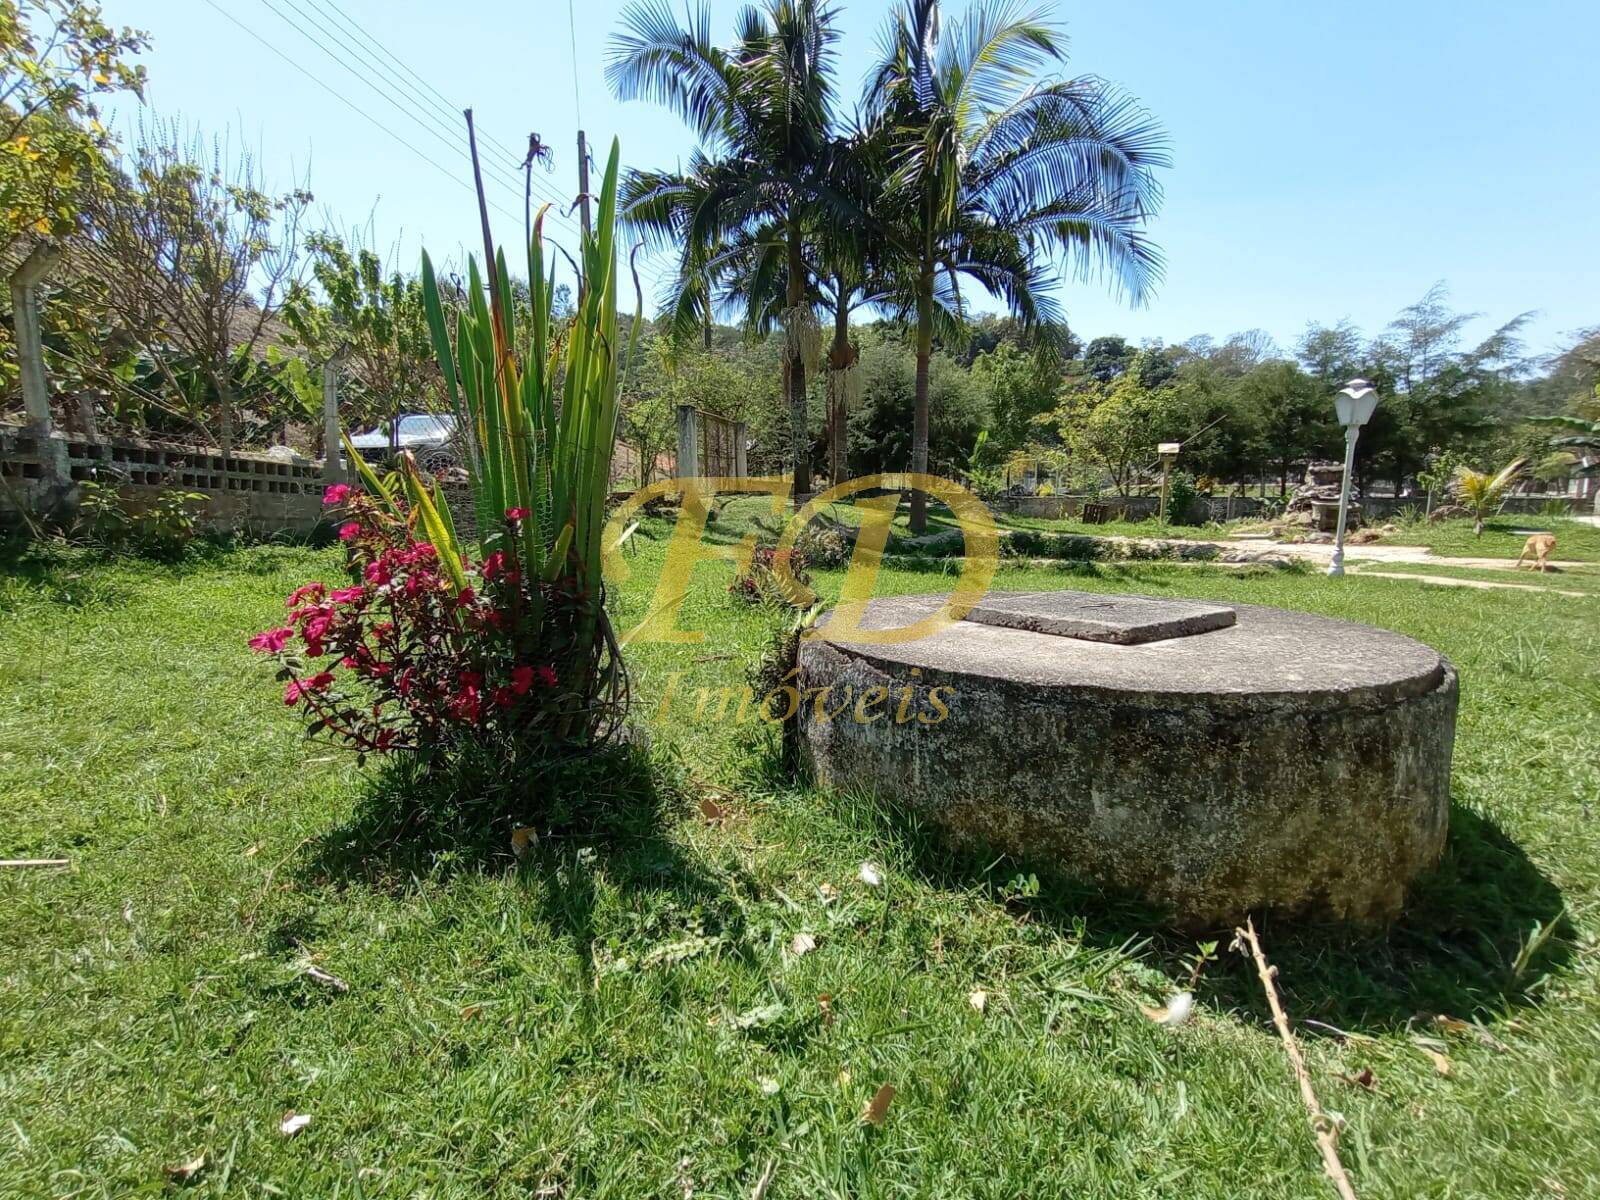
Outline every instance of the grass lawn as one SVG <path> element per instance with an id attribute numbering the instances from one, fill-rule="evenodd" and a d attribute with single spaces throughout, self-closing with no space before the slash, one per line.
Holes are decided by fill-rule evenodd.
<path id="1" fill-rule="evenodd" d="M 1031 517 L 991 510 L 996 524 L 1000 528 L 1062 534 L 1119 537 L 1205 540 L 1228 536 L 1227 527 L 1219 525 L 1191 526 L 1164 524 L 1153 518 L 1140 521 L 1118 520 L 1092 525 L 1077 520 Z M 956 527 L 957 523 L 945 505 L 935 503 L 929 506 L 928 533 L 935 533 Z M 829 507 L 827 512 L 842 524 L 859 524 L 863 513 L 851 503 L 844 502 Z M 765 505 L 767 501 L 732 500 L 723 509 L 737 521 L 740 513 Z M 902 505 L 891 526 L 894 537 L 911 537 L 906 506 Z"/>
<path id="2" fill-rule="evenodd" d="M 1600 526 L 1565 518 L 1545 518 L 1533 515 L 1503 515 L 1487 521 L 1481 537 L 1475 535 L 1471 519 L 1450 520 L 1437 523 L 1416 522 L 1407 524 L 1398 532 L 1384 537 L 1383 544 L 1427 546 L 1433 554 L 1448 556 L 1508 558 L 1515 559 L 1521 552 L 1529 534 L 1536 531 L 1553 532 L 1557 539 L 1553 557 L 1564 561 L 1600 562 Z"/>
<path id="3" fill-rule="evenodd" d="M 1551 570 L 1543 573 L 1525 568 L 1513 572 L 1498 568 L 1457 567 L 1424 563 L 1402 563 L 1374 562 L 1370 564 L 1372 570 L 1500 583 L 1509 583 L 1565 591 L 1579 591 L 1600 595 L 1600 564 L 1580 564 Z M 1361 570 L 1365 564 L 1354 569 Z"/>
<path id="4" fill-rule="evenodd" d="M 692 704 L 651 725 L 651 755 L 535 782 L 499 779 L 492 764 L 453 783 L 460 811 L 441 811 L 417 780 L 310 743 L 244 636 L 275 621 L 292 586 L 337 571 L 337 552 L 262 545 L 167 566 L 14 556 L 0 565 L 0 857 L 70 856 L 70 871 L 0 869 L 0 1176 L 6 1196 L 152 1196 L 173 1189 L 162 1167 L 206 1155 L 186 1190 L 198 1195 L 328 1197 L 749 1196 L 770 1169 L 769 1197 L 1316 1197 L 1332 1195 L 1252 969 L 1225 946 L 1199 979 L 1195 1019 L 1168 1029 L 1139 1013 L 1186 984 L 1194 943 L 1151 933 L 1147 913 L 1048 873 L 1031 899 L 1007 890 L 1018 866 L 944 855 L 905 814 L 787 782 L 774 770 L 770 731 L 694 717 Z M 1404 581 L 1140 566 L 1002 569 L 998 587 L 1137 591 L 1275 604 L 1372 622 L 1424 639 L 1452 656 L 1463 678 L 1450 849 L 1400 925 L 1379 936 L 1266 921 L 1262 937 L 1299 1026 L 1316 1089 L 1347 1123 L 1342 1152 L 1362 1198 L 1581 1197 L 1600 1195 L 1600 958 L 1600 825 L 1590 811 L 1599 790 L 1600 602 L 1529 594 L 1428 589 Z M 665 690 L 736 684 L 768 638 L 767 618 L 726 595 L 727 564 L 699 566 L 679 626 L 706 630 L 703 643 L 632 647 L 638 717 L 658 714 Z M 614 597 L 622 630 L 646 614 L 669 528 L 647 519 Z M 880 591 L 939 590 L 955 566 L 884 568 Z M 862 1105 L 883 1082 L 900 1089 L 881 1129 L 861 1124 Z M 1535 923 L 1557 921 L 1557 933 L 1519 973 L 1514 964 Z M 544 835 L 520 864 L 509 853 L 509 829 L 532 822 Z M 731 814 L 708 824 L 695 803 L 709 793 Z M 296 1138 L 278 1132 L 286 1110 L 312 1117 Z M 867 859 L 884 868 L 879 889 L 857 878 Z M 306 972 L 313 965 L 348 985 L 341 991 Z"/>

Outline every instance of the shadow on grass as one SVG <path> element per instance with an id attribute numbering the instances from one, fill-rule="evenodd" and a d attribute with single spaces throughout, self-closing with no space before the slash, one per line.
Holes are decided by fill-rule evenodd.
<path id="1" fill-rule="evenodd" d="M 1493 821 L 1461 805 L 1452 805 L 1448 843 L 1440 864 L 1415 883 L 1405 913 L 1389 928 L 1375 929 L 1260 912 L 1254 918 L 1265 952 L 1276 969 L 1286 1009 L 1297 1022 L 1313 1019 L 1350 1032 L 1374 1033 L 1404 1028 L 1413 1020 L 1439 1014 L 1492 1021 L 1518 1007 L 1536 1003 L 1544 980 L 1570 962 L 1575 931 L 1565 915 L 1561 892 Z M 1001 856 L 948 850 L 917 816 L 882 804 L 853 806 L 882 816 L 867 817 L 910 851 L 926 882 L 936 887 L 969 888 L 978 883 L 1000 900 L 1005 883 L 1022 871 L 1039 875 L 1039 896 L 1011 908 L 1022 918 L 1045 923 L 1102 948 L 1139 947 L 1150 964 L 1184 987 L 1199 941 L 1217 940 L 1217 960 L 1208 965 L 1196 990 L 1201 999 L 1217 1007 L 1248 1012 L 1265 1021 L 1271 1019 L 1253 963 L 1229 949 L 1233 927 L 1185 935 L 1171 932 L 1161 912 L 1131 895 Z M 1518 971 L 1518 956 L 1534 933 L 1555 921 L 1557 928 Z"/>
<path id="2" fill-rule="evenodd" d="M 538 903 L 553 932 L 570 938 L 586 983 L 593 983 L 597 868 L 603 868 L 606 883 L 623 893 L 650 890 L 671 893 L 680 907 L 702 911 L 710 931 L 726 934 L 732 945 L 742 944 L 741 909 L 727 897 L 727 880 L 705 877 L 664 833 L 667 815 L 687 802 L 644 750 L 623 744 L 586 757 L 541 762 L 523 770 L 481 758 L 434 770 L 400 759 L 378 774 L 350 820 L 313 842 L 298 869 L 309 884 L 402 890 L 418 878 L 449 878 L 468 873 L 511 876 Z M 538 831 L 518 854 L 513 848 L 513 833 L 524 828 Z"/>

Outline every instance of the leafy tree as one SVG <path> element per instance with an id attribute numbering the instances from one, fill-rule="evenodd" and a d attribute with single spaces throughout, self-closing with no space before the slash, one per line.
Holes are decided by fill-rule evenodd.
<path id="1" fill-rule="evenodd" d="M 1140 474 L 1155 462 L 1158 442 L 1179 441 L 1192 432 L 1189 412 L 1178 389 L 1171 387 L 1148 388 L 1143 385 L 1137 356 L 1124 373 L 1109 384 L 1091 381 L 1067 393 L 1055 417 L 1061 436 L 1077 459 L 1103 473 L 1122 496 L 1129 495 Z"/>
<path id="2" fill-rule="evenodd" d="M 1096 338 L 1089 342 L 1084 352 L 1084 365 L 1089 375 L 1100 383 L 1110 383 L 1122 375 L 1136 356 L 1137 350 L 1120 336 L 1110 335 Z"/>
<path id="3" fill-rule="evenodd" d="M 280 304 L 297 271 L 299 224 L 313 197 L 304 187 L 277 194 L 264 190 L 248 155 L 229 161 L 218 144 L 207 154 L 201 142 L 186 142 L 176 125 L 161 125 L 144 131 L 128 168 L 88 194 L 94 234 L 84 250 L 107 289 L 107 307 L 141 342 L 140 349 L 176 394 L 184 394 L 180 365 L 189 362 L 207 386 L 208 394 L 193 410 L 196 424 L 207 426 L 214 411 L 217 443 L 225 455 L 233 450 L 235 427 L 235 375 L 265 343 Z"/>
<path id="4" fill-rule="evenodd" d="M 1060 368 L 1051 356 L 1024 352 L 1015 341 L 1007 340 L 972 360 L 971 371 L 974 385 L 986 394 L 991 418 L 991 441 L 996 451 L 1003 455 L 1020 449 L 1038 434 L 1038 418 L 1053 411 L 1061 380 Z"/>
<path id="5" fill-rule="evenodd" d="M 1360 331 L 1346 320 L 1331 326 L 1309 321 L 1296 346 L 1295 354 L 1302 368 L 1316 383 L 1319 389 L 1331 394 L 1352 378 L 1357 376 L 1367 356 Z"/>
<path id="6" fill-rule="evenodd" d="M 1289 470 L 1293 463 L 1327 450 L 1334 441 L 1333 409 L 1314 380 L 1292 362 L 1280 359 L 1261 364 L 1239 381 L 1236 390 L 1241 403 L 1259 418 L 1264 458 L 1278 469 L 1280 495 L 1287 494 Z"/>
<path id="7" fill-rule="evenodd" d="M 430 339 L 420 278 L 395 271 L 385 272 L 378 254 L 357 244 L 353 249 L 338 234 L 314 233 L 306 241 L 315 291 L 301 280 L 290 280 L 282 313 L 294 341 L 318 364 L 340 354 L 347 385 L 341 388 L 341 407 L 348 423 L 365 426 L 389 419 L 392 441 L 397 435 L 395 419 L 404 411 L 434 411 L 446 407 L 440 372 Z"/>
<path id="8" fill-rule="evenodd" d="M 930 363 L 936 326 L 963 319 L 962 280 L 978 283 L 1027 325 L 1060 323 L 1044 271 L 1049 253 L 1065 255 L 1082 274 L 1107 270 L 1135 300 L 1145 295 L 1159 273 L 1160 257 L 1143 230 L 1160 199 L 1153 169 L 1166 163 L 1163 134 L 1144 110 L 1103 81 L 1092 77 L 1040 83 L 1038 73 L 1063 59 L 1062 43 L 1054 28 L 993 0 L 976 0 L 963 20 L 943 34 L 939 0 L 904 0 L 888 23 L 866 97 L 869 122 L 886 133 L 892 172 L 884 191 L 896 201 L 891 238 L 902 260 L 898 269 L 902 306 L 915 320 L 917 371 L 911 466 L 915 472 L 928 469 Z M 926 495 L 912 496 L 911 528 L 920 534 L 926 527 Z"/>
<path id="9" fill-rule="evenodd" d="M 137 29 L 107 26 L 98 5 L 77 0 L 0 0 L 0 236 L 7 251 L 24 237 L 75 235 L 82 222 L 82 193 L 105 168 L 105 158 L 115 141 L 99 120 L 98 97 L 129 91 L 142 99 L 146 70 L 127 60 L 147 47 L 147 35 Z"/>

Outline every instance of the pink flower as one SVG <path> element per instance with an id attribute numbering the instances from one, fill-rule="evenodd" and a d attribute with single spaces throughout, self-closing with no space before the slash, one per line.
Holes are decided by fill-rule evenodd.
<path id="1" fill-rule="evenodd" d="M 450 700 L 450 709 L 453 716 L 462 721 L 475 722 L 481 717 L 482 707 L 480 694 L 477 688 L 468 686 L 463 688 Z"/>
<path id="2" fill-rule="evenodd" d="M 512 707 L 515 702 L 515 695 L 511 689 L 501 685 L 493 690 L 492 697 L 497 706 L 504 709 Z"/>
<path id="3" fill-rule="evenodd" d="M 286 607 L 292 608 L 308 597 L 314 600 L 320 600 L 326 592 L 326 585 L 321 582 L 314 582 L 303 586 L 291 593 L 286 603 Z"/>
<path id="4" fill-rule="evenodd" d="M 389 565 L 381 560 L 368 564 L 363 575 L 367 581 L 377 586 L 385 586 L 391 581 L 392 577 Z"/>
<path id="5" fill-rule="evenodd" d="M 303 697 L 325 689 L 333 682 L 333 676 L 327 672 L 322 672 L 305 680 L 291 680 L 286 689 L 284 699 L 286 705 L 295 705 Z"/>
<path id="6" fill-rule="evenodd" d="M 467 586 L 462 588 L 455 598 L 455 603 L 457 607 L 466 607 L 472 604 L 475 598 L 475 593 L 472 587 Z"/>
<path id="7" fill-rule="evenodd" d="M 283 627 L 264 631 L 256 635 L 249 640 L 249 645 L 252 650 L 264 653 L 277 653 L 281 651 L 295 631 L 290 627 Z"/>
<path id="8" fill-rule="evenodd" d="M 353 603 L 363 598 L 366 594 L 365 589 L 359 586 L 335 590 L 329 594 L 328 599 L 335 604 L 346 604 Z"/>
<path id="9" fill-rule="evenodd" d="M 329 486 L 324 492 L 323 501 L 324 506 L 332 506 L 344 503 L 352 492 L 351 486 L 343 483 L 338 483 Z"/>
<path id="10" fill-rule="evenodd" d="M 463 689 L 476 689 L 482 686 L 482 677 L 480 673 L 472 671 L 462 671 L 457 678 Z"/>
<path id="11" fill-rule="evenodd" d="M 361 529 L 359 522 L 351 521 L 342 525 L 338 531 L 338 535 L 341 540 L 347 542 L 352 541 L 359 536 Z"/>
<path id="12" fill-rule="evenodd" d="M 524 664 L 514 667 L 511 678 L 511 688 L 516 695 L 526 694 L 532 687 L 535 677 L 535 673 L 532 666 Z"/>
<path id="13" fill-rule="evenodd" d="M 505 516 L 508 521 L 516 522 L 526 519 L 530 514 L 529 509 L 522 507 L 515 507 L 505 510 Z"/>
<path id="14" fill-rule="evenodd" d="M 540 683 L 547 687 L 555 687 L 558 681 L 556 673 L 553 667 L 549 665 L 541 665 L 537 672 Z"/>
<path id="15" fill-rule="evenodd" d="M 491 581 L 503 572 L 505 564 L 505 554 L 501 551 L 495 551 L 485 558 L 480 567 L 480 574 L 484 580 Z"/>

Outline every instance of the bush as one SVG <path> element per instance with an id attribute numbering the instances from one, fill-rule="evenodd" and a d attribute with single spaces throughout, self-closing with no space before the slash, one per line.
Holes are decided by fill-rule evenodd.
<path id="1" fill-rule="evenodd" d="M 91 543 L 112 550 L 129 550 L 159 556 L 178 554 L 197 535 L 199 511 L 210 500 L 206 494 L 174 488 L 162 488 L 153 500 L 143 501 L 124 496 L 115 484 L 89 480 L 82 482 L 78 516 L 80 529 Z"/>
<path id="2" fill-rule="evenodd" d="M 776 569 L 779 559 L 776 546 L 759 545 L 753 550 L 750 571 L 735 576 L 728 588 L 729 593 L 749 603 L 796 608 L 800 606 L 800 597 L 795 594 L 788 580 L 781 578 Z M 794 582 L 809 588 L 808 560 L 804 552 L 797 547 L 787 552 L 789 573 Z"/>
<path id="3" fill-rule="evenodd" d="M 523 568 L 514 531 L 526 514 L 508 512 L 506 545 L 478 562 L 449 563 L 431 543 L 412 536 L 412 513 L 340 484 L 328 490 L 325 503 L 346 505 L 348 519 L 338 533 L 348 548 L 346 587 L 331 589 L 321 581 L 307 584 L 289 596 L 287 623 L 252 637 L 250 647 L 278 659 L 285 703 L 305 711 L 309 736 L 323 735 L 364 754 L 415 751 L 432 754 L 470 744 L 510 755 L 542 750 L 566 735 L 566 706 L 561 671 L 580 650 L 581 605 L 570 574 L 548 581 Z"/>
<path id="4" fill-rule="evenodd" d="M 1194 477 L 1188 472 L 1180 470 L 1172 473 L 1169 480 L 1167 514 L 1168 524 L 1188 525 L 1193 523 L 1194 510 L 1198 494 Z"/>

